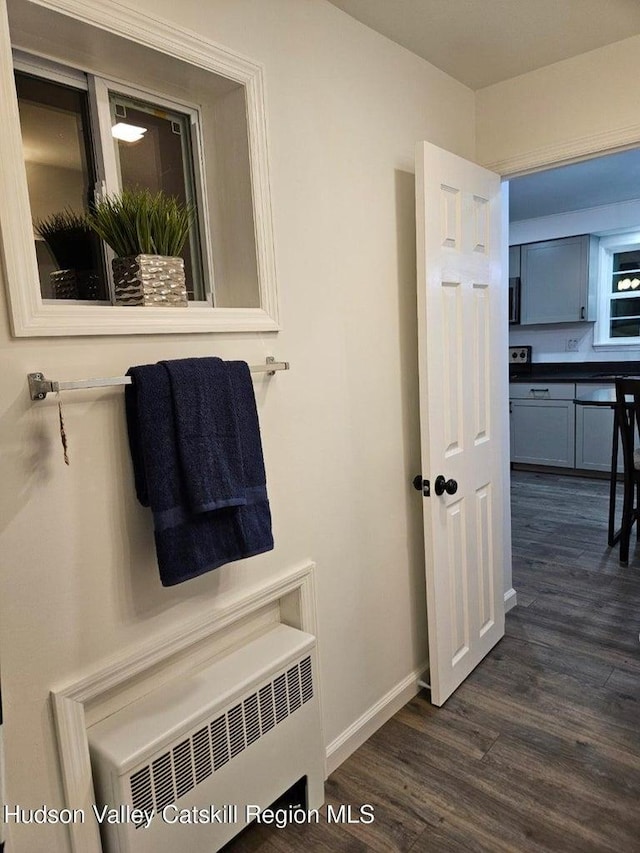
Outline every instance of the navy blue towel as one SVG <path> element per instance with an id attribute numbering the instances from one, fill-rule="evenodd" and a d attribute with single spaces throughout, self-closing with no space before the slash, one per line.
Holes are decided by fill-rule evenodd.
<path id="1" fill-rule="evenodd" d="M 193 358 L 161 362 L 169 374 L 173 404 L 177 449 L 183 475 L 186 494 L 191 510 L 197 513 L 229 506 L 243 505 L 247 503 L 244 493 L 244 476 L 234 395 L 226 363 L 218 358 Z"/>
<path id="2" fill-rule="evenodd" d="M 224 489 L 232 483 L 238 503 L 195 512 L 191 503 L 194 495 L 217 495 L 217 485 L 198 476 L 187 484 L 188 475 L 198 463 L 194 458 L 184 467 L 183 460 L 189 457 L 189 446 L 181 446 L 181 418 L 186 417 L 184 394 L 176 406 L 174 391 L 180 371 L 172 369 L 176 362 L 130 368 L 128 372 L 134 382 L 125 389 L 128 433 L 138 500 L 153 511 L 156 549 L 161 580 L 164 586 L 174 585 L 233 561 L 252 556 L 273 549 L 273 542 L 258 419 L 250 371 L 244 362 L 220 363 L 224 366 L 223 391 L 212 395 L 211 410 L 214 419 L 219 398 L 230 392 L 235 412 L 237 459 L 227 461 L 217 470 L 211 456 L 211 447 L 205 446 L 206 460 L 202 468 L 224 471 Z M 215 433 L 218 450 L 228 439 L 233 447 L 233 430 L 227 431 L 231 416 L 227 408 L 220 419 L 227 425 L 222 433 Z M 207 414 L 205 401 L 199 398 L 200 414 Z M 202 428 L 195 431 L 199 442 L 204 441 Z M 220 364 L 209 365 L 220 378 Z M 239 485 L 236 477 L 241 469 L 242 481 Z"/>

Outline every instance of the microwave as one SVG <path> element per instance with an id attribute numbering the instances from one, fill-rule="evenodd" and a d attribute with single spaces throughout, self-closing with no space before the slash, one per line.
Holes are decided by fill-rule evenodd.
<path id="1" fill-rule="evenodd" d="M 520 321 L 520 277 L 509 277 L 509 324 L 518 324 Z"/>

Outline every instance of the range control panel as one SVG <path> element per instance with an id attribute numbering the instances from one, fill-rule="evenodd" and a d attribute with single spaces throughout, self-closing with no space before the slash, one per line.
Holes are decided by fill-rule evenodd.
<path id="1" fill-rule="evenodd" d="M 513 365 L 523 365 L 531 363 L 531 356 L 532 350 L 531 346 L 517 346 L 515 347 L 509 347 L 509 362 Z"/>
<path id="2" fill-rule="evenodd" d="M 521 374 L 526 374 L 531 371 L 532 359 L 532 350 L 531 346 L 516 346 L 514 347 L 509 347 L 509 368 L 510 376 L 515 376 Z"/>

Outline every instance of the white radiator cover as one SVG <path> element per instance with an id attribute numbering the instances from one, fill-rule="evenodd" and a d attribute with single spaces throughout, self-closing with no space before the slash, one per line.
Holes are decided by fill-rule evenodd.
<path id="1" fill-rule="evenodd" d="M 119 822 L 100 824 L 104 853 L 175 853 L 176 849 L 197 853 L 214 853 L 246 825 L 246 805 L 267 807 L 301 777 L 307 777 L 307 809 L 319 808 L 323 803 L 324 751 L 320 720 L 315 637 L 299 630 L 280 624 L 182 681 L 165 685 L 87 729 L 97 808 L 121 809 Z M 125 819 L 133 808 L 154 812 L 147 828 Z M 198 809 L 197 822 L 171 824 L 170 819 Z M 207 822 L 213 806 L 222 822 Z"/>

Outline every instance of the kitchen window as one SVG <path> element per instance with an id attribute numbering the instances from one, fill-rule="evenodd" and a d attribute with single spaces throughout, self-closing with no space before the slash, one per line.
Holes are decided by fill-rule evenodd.
<path id="1" fill-rule="evenodd" d="M 73 0 L 60 5 L 53 0 L 45 7 L 29 0 L 13 0 L 8 11 L 11 45 L 6 30 L 0 29 L 0 90 L 6 98 L 3 132 L 0 137 L 0 226 L 13 333 L 17 336 L 154 334 L 216 331 L 257 332 L 279 330 L 262 67 L 250 60 L 177 26 L 171 28 L 147 15 L 115 6 L 97 22 L 70 11 Z M 109 250 L 99 241 L 87 238 L 74 282 L 64 272 L 71 267 L 63 251 L 58 259 L 41 227 L 54 214 L 82 214 L 94 198 L 134 186 L 161 189 L 195 205 L 197 216 L 184 256 L 189 292 L 187 308 L 113 305 Z M 144 33 L 144 44 L 135 40 L 137 32 Z M 39 56 L 45 44 L 47 57 Z"/>
<path id="2" fill-rule="evenodd" d="M 604 237 L 600 241 L 599 309 L 594 341 L 596 346 L 620 347 L 625 345 L 640 346 L 640 234 L 627 234 Z"/>

